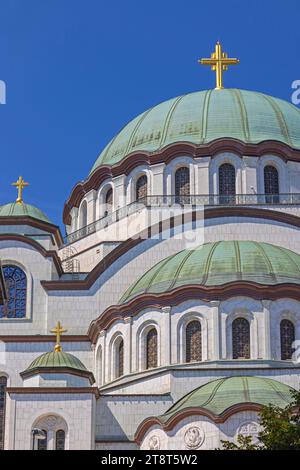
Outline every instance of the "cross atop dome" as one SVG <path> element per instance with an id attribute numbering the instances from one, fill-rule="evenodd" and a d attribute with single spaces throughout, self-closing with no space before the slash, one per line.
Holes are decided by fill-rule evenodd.
<path id="1" fill-rule="evenodd" d="M 228 70 L 228 65 L 235 65 L 239 63 L 239 60 L 235 58 L 228 58 L 228 54 L 222 51 L 222 46 L 219 41 L 218 41 L 215 47 L 215 52 L 211 53 L 211 58 L 204 58 L 197 61 L 203 65 L 211 65 L 211 70 L 216 72 L 216 87 L 215 89 L 219 90 L 224 88 L 223 83 L 223 72 Z"/>
<path id="2" fill-rule="evenodd" d="M 67 330 L 63 328 L 60 322 L 61 321 L 58 321 L 55 328 L 51 329 L 50 331 L 56 335 L 56 342 L 55 349 L 54 347 L 55 352 L 60 352 L 62 351 L 61 342 L 61 334 L 67 332 Z"/>
<path id="3" fill-rule="evenodd" d="M 16 203 L 21 204 L 23 203 L 23 197 L 22 199 L 23 191 L 24 187 L 29 186 L 29 183 L 24 181 L 23 177 L 21 176 L 20 175 L 18 179 L 16 182 L 12 183 L 12 185 L 17 187 L 18 189 L 18 195 L 16 201 Z"/>

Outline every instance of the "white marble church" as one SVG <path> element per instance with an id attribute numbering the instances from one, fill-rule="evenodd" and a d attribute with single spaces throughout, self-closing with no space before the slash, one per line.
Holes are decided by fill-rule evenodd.
<path id="1" fill-rule="evenodd" d="M 16 183 L 19 198 L 0 207 L 0 402 L 0 449 L 159 449 L 202 450 L 219 448 L 222 440 L 236 440 L 238 434 L 251 435 L 255 441 L 260 428 L 258 412 L 264 404 L 272 403 L 284 407 L 291 401 L 290 389 L 299 389 L 300 368 L 296 357 L 300 331 L 300 110 L 289 103 L 259 92 L 223 88 L 222 71 L 238 60 L 227 58 L 218 43 L 211 58 L 201 61 L 217 71 L 217 88 L 194 92 L 168 100 L 147 110 L 126 125 L 102 151 L 85 179 L 75 185 L 63 209 L 66 238 L 42 211 L 26 202 L 26 182 L 20 177 Z"/>

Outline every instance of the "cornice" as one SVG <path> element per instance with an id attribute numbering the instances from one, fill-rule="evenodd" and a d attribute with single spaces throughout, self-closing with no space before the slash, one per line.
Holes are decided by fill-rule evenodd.
<path id="1" fill-rule="evenodd" d="M 63 245 L 63 241 L 61 233 L 59 227 L 51 223 L 48 223 L 44 221 L 36 219 L 30 216 L 0 216 L 0 225 L 27 225 L 51 233 L 54 237 L 59 248 Z"/>
<path id="2" fill-rule="evenodd" d="M 85 194 L 92 190 L 97 190 L 102 183 L 107 179 L 122 175 L 128 175 L 135 168 L 140 165 L 153 165 L 161 163 L 168 163 L 173 159 L 181 155 L 189 156 L 194 158 L 205 157 L 213 157 L 221 152 L 231 152 L 241 157 L 248 156 L 260 157 L 266 154 L 276 155 L 285 161 L 300 161 L 300 150 L 294 149 L 284 143 L 277 141 L 268 140 L 255 144 L 245 143 L 237 139 L 229 138 L 221 138 L 213 141 L 207 144 L 196 145 L 189 142 L 180 142 L 169 145 L 152 153 L 144 151 L 133 152 L 114 165 L 102 165 L 96 168 L 88 177 L 84 182 L 80 182 L 75 185 L 68 200 L 66 201 L 63 212 L 63 221 L 66 225 L 70 225 L 70 212 L 73 207 L 79 207 L 81 201 Z"/>
<path id="3" fill-rule="evenodd" d="M 97 398 L 99 398 L 100 394 L 97 387 L 8 387 L 6 390 L 8 394 L 18 394 L 22 395 L 27 394 L 93 394 Z"/>

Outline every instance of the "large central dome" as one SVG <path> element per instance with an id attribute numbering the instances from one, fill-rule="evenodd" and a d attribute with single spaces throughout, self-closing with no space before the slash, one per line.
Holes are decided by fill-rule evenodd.
<path id="1" fill-rule="evenodd" d="M 234 138 L 246 143 L 256 144 L 268 140 L 278 141 L 286 144 L 293 148 L 300 149 L 300 110 L 288 102 L 261 93 L 236 89 L 225 89 L 221 90 L 211 90 L 191 93 L 168 100 L 142 113 L 126 125 L 106 147 L 99 156 L 94 165 L 92 171 L 101 165 L 114 165 L 133 152 L 139 151 L 154 152 L 176 142 L 189 142 L 197 145 L 206 144 L 220 138 Z"/>

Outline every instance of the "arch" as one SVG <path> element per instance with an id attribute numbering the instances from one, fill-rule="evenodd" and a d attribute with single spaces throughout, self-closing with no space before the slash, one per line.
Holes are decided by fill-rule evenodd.
<path id="1" fill-rule="evenodd" d="M 12 264 L 8 264 L 3 266 L 2 271 L 3 269 L 4 278 L 7 289 L 8 295 L 8 300 L 4 304 L 0 306 L 0 318 L 26 318 L 27 288 L 27 278 L 26 274 L 22 268 L 16 265 Z"/>
<path id="2" fill-rule="evenodd" d="M 86 200 L 84 200 L 81 205 L 80 207 L 79 224 L 80 228 L 83 228 L 87 226 L 87 204 Z"/>
<path id="3" fill-rule="evenodd" d="M 280 334 L 281 356 L 281 360 L 291 360 L 294 352 L 293 344 L 295 340 L 295 327 L 292 321 L 291 321 L 287 319 L 283 319 L 280 323 Z"/>
<path id="4" fill-rule="evenodd" d="M 202 335 L 201 324 L 199 320 L 192 320 L 187 324 L 186 329 L 186 362 L 198 362 L 202 361 Z"/>
<path id="5" fill-rule="evenodd" d="M 35 449 L 40 450 L 56 450 L 58 438 L 60 438 L 60 450 L 62 450 L 62 443 L 65 450 L 68 445 L 68 427 L 65 419 L 58 415 L 54 414 L 48 414 L 38 417 L 32 426 L 32 429 L 36 428 L 42 430 L 46 435 L 46 439 L 42 440 L 38 440 L 38 444 L 35 444 Z M 57 435 L 58 431 L 60 434 Z"/>
<path id="6" fill-rule="evenodd" d="M 146 369 L 154 368 L 158 366 L 158 337 L 156 328 L 152 327 L 147 333 L 146 338 Z"/>
<path id="7" fill-rule="evenodd" d="M 269 203 L 278 203 L 279 201 L 279 174 L 277 168 L 273 165 L 266 165 L 264 168 L 264 192 L 266 196 L 266 202 Z"/>
<path id="8" fill-rule="evenodd" d="M 225 204 L 234 203 L 235 199 L 236 189 L 236 171 L 234 166 L 230 163 L 224 163 L 219 166 L 218 174 L 219 186 L 219 193 L 220 203 Z"/>
<path id="9" fill-rule="evenodd" d="M 181 204 L 189 204 L 190 202 L 190 172 L 189 168 L 185 166 L 180 166 L 175 172 L 175 202 Z"/>
<path id="10" fill-rule="evenodd" d="M 148 194 L 148 180 L 147 175 L 143 174 L 144 175 L 139 176 L 136 182 L 135 189 L 135 197 L 136 201 L 138 201 L 146 198 Z"/>
<path id="11" fill-rule="evenodd" d="M 249 321 L 242 317 L 239 317 L 232 321 L 232 359 L 250 359 L 250 326 Z"/>
<path id="12" fill-rule="evenodd" d="M 109 352 L 110 350 L 110 356 L 112 359 L 112 365 L 109 367 L 110 369 L 109 375 L 112 380 L 116 379 L 124 375 L 124 342 L 122 334 L 121 335 L 118 331 L 113 337 L 110 343 Z"/>
<path id="13" fill-rule="evenodd" d="M 6 395 L 7 381 L 7 377 L 5 376 L 1 376 L 0 379 L 0 450 L 4 450 L 5 425 L 5 421 L 6 401 Z"/>

